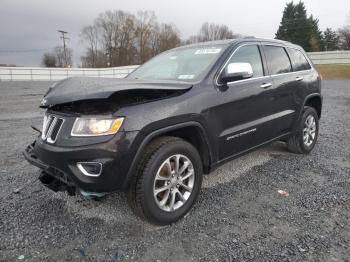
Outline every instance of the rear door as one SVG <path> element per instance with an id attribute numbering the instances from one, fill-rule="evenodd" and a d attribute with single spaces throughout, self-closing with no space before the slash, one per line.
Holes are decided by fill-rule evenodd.
<path id="1" fill-rule="evenodd" d="M 309 61 L 306 57 L 306 54 L 301 50 L 294 48 L 287 48 L 288 53 L 291 60 L 294 74 L 294 78 L 297 83 L 295 90 L 295 99 L 296 109 L 297 113 L 296 116 L 300 115 L 300 110 L 302 110 L 304 99 L 309 93 L 314 92 L 318 90 L 318 75 L 312 67 Z M 298 121 L 297 116 L 294 121 Z"/>
<path id="2" fill-rule="evenodd" d="M 269 74 L 271 75 L 274 85 L 272 92 L 272 120 L 274 127 L 273 136 L 277 137 L 290 131 L 292 127 L 293 121 L 296 115 L 297 105 L 299 101 L 297 101 L 297 92 L 300 92 L 300 82 L 293 70 L 289 56 L 285 47 L 276 45 L 263 45 L 263 48 L 267 63 Z"/>

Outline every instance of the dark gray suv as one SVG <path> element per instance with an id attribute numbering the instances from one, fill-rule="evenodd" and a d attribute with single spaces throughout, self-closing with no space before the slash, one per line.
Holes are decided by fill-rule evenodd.
<path id="1" fill-rule="evenodd" d="M 251 38 L 210 42 L 184 46 L 164 52 L 138 68 L 125 79 L 70 78 L 59 82 L 48 91 L 40 106 L 46 109 L 42 132 L 32 144 L 23 152 L 26 159 L 41 169 L 40 181 L 55 191 L 64 190 L 73 195 L 78 191 L 90 196 L 96 196 L 116 190 L 126 191 L 131 206 L 139 216 L 158 224 L 169 224 L 184 216 L 193 205 L 200 191 L 203 173 L 207 174 L 225 162 L 276 140 L 284 141 L 293 153 L 309 153 L 316 144 L 318 133 L 318 122 L 321 115 L 322 100 L 321 95 L 321 78 L 301 47 L 282 41 Z"/>

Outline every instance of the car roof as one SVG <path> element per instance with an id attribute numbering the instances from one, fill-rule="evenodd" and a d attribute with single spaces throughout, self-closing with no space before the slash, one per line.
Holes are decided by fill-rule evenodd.
<path id="1" fill-rule="evenodd" d="M 203 42 L 195 43 L 178 47 L 177 49 L 185 48 L 190 47 L 197 47 L 213 45 L 222 45 L 227 46 L 244 42 L 261 42 L 265 43 L 274 44 L 284 45 L 284 46 L 293 48 L 302 49 L 301 47 L 292 43 L 286 41 L 275 39 L 258 38 L 254 37 L 243 37 L 241 38 L 231 39 L 219 40 Z"/>

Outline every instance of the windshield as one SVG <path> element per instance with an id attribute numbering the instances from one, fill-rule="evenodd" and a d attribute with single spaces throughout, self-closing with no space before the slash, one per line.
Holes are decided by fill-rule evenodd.
<path id="1" fill-rule="evenodd" d="M 225 47 L 222 45 L 216 45 L 212 46 L 198 46 L 178 49 L 176 50 L 172 50 L 162 53 L 140 67 L 128 76 L 128 78 L 135 79 L 160 80 L 174 80 L 191 82 L 200 80 L 210 68 L 222 52 Z"/>

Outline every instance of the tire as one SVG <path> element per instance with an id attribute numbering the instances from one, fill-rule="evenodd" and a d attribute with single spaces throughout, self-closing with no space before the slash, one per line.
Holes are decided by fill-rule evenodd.
<path id="1" fill-rule="evenodd" d="M 318 115 L 315 109 L 311 107 L 305 107 L 303 111 L 302 116 L 299 123 L 295 134 L 290 137 L 287 142 L 288 148 L 291 152 L 299 154 L 307 154 L 311 152 L 315 145 L 317 141 L 319 128 L 319 122 Z M 305 139 L 307 135 L 308 139 Z M 308 125 L 312 125 L 312 127 Z"/>
<path id="2" fill-rule="evenodd" d="M 200 192 L 202 181 L 202 164 L 200 156 L 197 150 L 189 143 L 179 138 L 173 137 L 166 136 L 154 139 L 146 148 L 135 175 L 128 190 L 127 195 L 128 201 L 135 214 L 144 219 L 152 223 L 160 225 L 167 225 L 175 222 L 187 214 L 194 204 Z"/>

